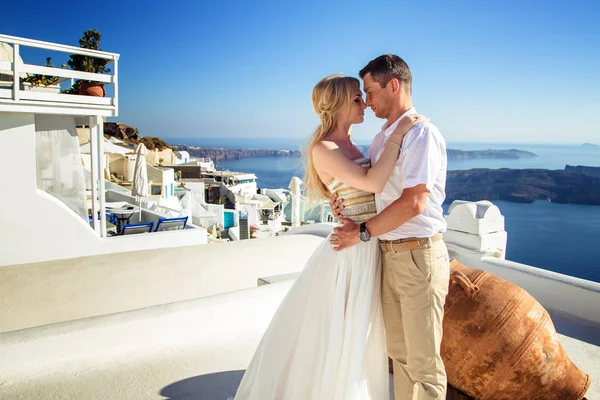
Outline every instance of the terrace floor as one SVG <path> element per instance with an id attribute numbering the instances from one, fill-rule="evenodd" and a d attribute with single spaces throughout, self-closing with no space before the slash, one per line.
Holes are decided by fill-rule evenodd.
<path id="1" fill-rule="evenodd" d="M 293 282 L 289 280 L 251 289 L 126 312 L 1 334 L 0 359 L 11 360 L 11 366 L 0 370 L 0 399 L 145 399 L 187 399 L 224 400 L 235 394 L 235 390 L 259 340 L 277 306 Z M 592 376 L 592 386 L 586 395 L 589 400 L 600 399 L 600 348 L 595 344 L 561 334 L 560 339 L 566 351 L 578 367 Z M 591 328 L 587 326 L 573 326 L 571 321 L 572 332 L 585 332 Z"/>

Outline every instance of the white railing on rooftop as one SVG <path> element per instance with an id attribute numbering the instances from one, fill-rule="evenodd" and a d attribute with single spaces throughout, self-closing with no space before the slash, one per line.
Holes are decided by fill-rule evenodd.
<path id="1" fill-rule="evenodd" d="M 12 47 L 12 61 L 0 59 L 0 71 L 11 71 L 12 81 L 0 81 L 0 111 L 81 115 L 118 116 L 118 64 L 119 54 L 93 50 L 78 47 L 22 38 L 0 34 L 0 43 L 6 43 Z M 21 61 L 20 52 L 22 46 L 107 59 L 112 65 L 112 74 L 91 73 L 66 69 L 28 64 Z M 84 80 L 113 85 L 113 97 L 98 97 L 22 90 L 21 83 L 21 77 L 22 73 L 43 75 L 59 77 L 58 83 L 73 79 Z"/>

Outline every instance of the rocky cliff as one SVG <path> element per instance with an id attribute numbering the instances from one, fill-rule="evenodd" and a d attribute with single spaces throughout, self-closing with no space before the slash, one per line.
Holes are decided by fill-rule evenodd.
<path id="1" fill-rule="evenodd" d="M 214 160 L 221 160 L 238 159 L 246 157 L 260 157 L 275 156 L 280 157 L 297 156 L 301 156 L 301 152 L 296 150 L 270 150 L 248 149 L 235 149 L 213 148 L 205 148 L 193 146 L 181 145 L 170 146 L 177 151 L 187 151 L 191 157 L 200 158 L 210 158 Z"/>
<path id="2" fill-rule="evenodd" d="M 573 173 L 576 173 L 584 175 L 596 177 L 600 177 L 600 167 L 582 166 L 574 166 L 566 165 L 565 167 L 565 171 Z"/>
<path id="3" fill-rule="evenodd" d="M 562 170 L 526 169 L 472 169 L 470 170 L 458 170 L 448 171 L 446 189 L 446 201 L 463 200 L 475 201 L 484 199 L 491 200 L 502 200 L 518 202 L 532 202 L 536 200 L 547 200 L 558 203 L 572 203 L 577 204 L 600 205 L 600 178 Z"/>
<path id="4" fill-rule="evenodd" d="M 138 129 L 122 123 L 104 122 L 104 135 L 110 136 L 122 140 L 136 142 L 140 140 Z"/>
<path id="5" fill-rule="evenodd" d="M 537 155 L 531 152 L 515 149 L 508 149 L 496 150 L 492 149 L 482 150 L 467 151 L 452 149 L 447 149 L 448 159 L 464 160 L 467 159 L 516 159 L 536 157 Z"/>
<path id="6" fill-rule="evenodd" d="M 169 144 L 158 137 L 148 136 L 141 137 L 137 128 L 121 123 L 106 122 L 104 125 L 104 135 L 110 137 L 114 137 L 127 143 L 135 144 L 144 143 L 148 150 L 161 150 L 172 148 Z"/>

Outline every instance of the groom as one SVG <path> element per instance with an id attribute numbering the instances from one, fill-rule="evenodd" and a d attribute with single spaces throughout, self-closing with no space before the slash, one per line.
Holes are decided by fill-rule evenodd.
<path id="1" fill-rule="evenodd" d="M 449 256 L 441 235 L 446 229 L 442 206 L 445 196 L 447 162 L 445 141 L 436 127 L 427 121 L 414 126 L 404 138 L 401 152 L 393 172 L 382 193 L 375 195 L 378 215 L 359 225 L 348 219 L 339 218 L 344 225 L 335 229 L 330 240 L 338 251 L 377 236 L 383 253 L 382 301 L 388 352 L 394 366 L 394 392 L 397 400 L 444 400 L 446 393 L 446 374 L 440 351 L 444 305 L 449 283 Z M 372 142 L 369 155 L 372 165 L 379 159 L 387 141 L 401 119 L 416 112 L 411 100 L 412 78 L 408 65 L 399 56 L 387 54 L 373 60 L 358 73 L 363 80 L 367 106 L 371 107 L 376 116 L 387 120 Z M 330 200 L 334 214 L 338 217 L 344 206 L 334 195 Z"/>

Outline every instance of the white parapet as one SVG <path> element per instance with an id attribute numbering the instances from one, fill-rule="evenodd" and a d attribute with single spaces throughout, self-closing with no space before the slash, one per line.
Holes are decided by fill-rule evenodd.
<path id="1" fill-rule="evenodd" d="M 445 218 L 448 225 L 447 232 L 444 233 L 444 239 L 446 243 L 462 248 L 472 250 L 483 253 L 482 255 L 493 255 L 500 258 L 504 258 L 506 249 L 507 234 L 504 228 L 504 217 L 500 212 L 499 208 L 489 201 L 470 202 L 457 200 L 452 203 Z"/>

